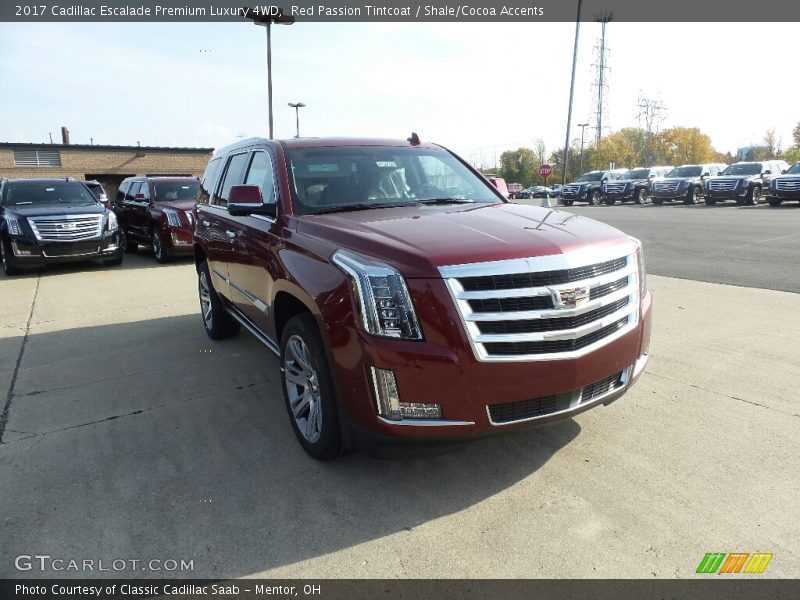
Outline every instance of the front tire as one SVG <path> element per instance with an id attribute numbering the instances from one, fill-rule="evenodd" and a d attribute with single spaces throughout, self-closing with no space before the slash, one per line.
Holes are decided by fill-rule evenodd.
<path id="1" fill-rule="evenodd" d="M 641 188 L 636 192 L 635 199 L 635 203 L 638 205 L 645 205 L 647 197 L 647 193 L 646 188 Z"/>
<path id="2" fill-rule="evenodd" d="M 587 197 L 587 201 L 590 206 L 597 206 L 598 204 L 598 193 L 596 190 L 592 190 Z"/>
<path id="3" fill-rule="evenodd" d="M 699 203 L 700 199 L 700 188 L 695 186 L 690 188 L 686 200 L 686 204 L 695 204 Z"/>
<path id="4" fill-rule="evenodd" d="M 151 235 L 151 239 L 154 255 L 158 263 L 163 264 L 169 261 L 169 255 L 164 243 L 160 230 L 157 228 L 153 228 Z"/>
<path id="5" fill-rule="evenodd" d="M 212 339 L 217 340 L 233 337 L 239 332 L 239 324 L 226 312 L 218 295 L 213 287 L 207 263 L 204 261 L 201 265 L 198 272 L 198 288 L 202 318 L 207 335 Z"/>
<path id="6" fill-rule="evenodd" d="M 310 313 L 298 315 L 289 320 L 284 329 L 281 342 L 281 375 L 286 406 L 294 432 L 304 450 L 316 460 L 329 460 L 340 455 L 343 447 L 339 426 L 334 387 L 324 347 L 316 321 Z"/>
<path id="7" fill-rule="evenodd" d="M 665 199 L 661 198 L 654 197 L 652 200 L 653 204 L 656 205 L 660 206 L 663 205 Z"/>
<path id="8" fill-rule="evenodd" d="M 759 185 L 755 185 L 748 193 L 746 199 L 748 205 L 754 206 L 758 204 L 760 199 L 761 193 L 761 188 Z"/>
<path id="9" fill-rule="evenodd" d="M 572 206 L 574 202 L 574 200 L 570 199 L 562 199 L 562 202 L 564 206 Z"/>
<path id="10" fill-rule="evenodd" d="M 22 273 L 22 269 L 15 267 L 10 264 L 10 258 L 9 253 L 6 249 L 6 244 L 4 240 L 0 237 L 0 258 L 2 262 L 3 270 L 6 276 L 13 276 L 18 275 Z"/>

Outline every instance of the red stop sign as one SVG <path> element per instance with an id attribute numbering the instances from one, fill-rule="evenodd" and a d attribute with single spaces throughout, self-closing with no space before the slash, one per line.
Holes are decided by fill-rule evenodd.
<path id="1" fill-rule="evenodd" d="M 547 164 L 546 164 L 539 166 L 538 173 L 541 177 L 546 178 L 550 176 L 552 172 L 552 167 Z"/>

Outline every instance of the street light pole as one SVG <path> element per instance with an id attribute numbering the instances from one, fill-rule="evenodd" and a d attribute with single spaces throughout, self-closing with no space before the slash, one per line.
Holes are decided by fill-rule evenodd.
<path id="1" fill-rule="evenodd" d="M 584 170 L 584 137 L 585 129 L 590 123 L 581 123 L 576 125 L 582 129 L 581 138 L 580 162 L 580 173 L 582 174 Z"/>
<path id="2" fill-rule="evenodd" d="M 269 134 L 270 139 L 274 138 L 273 106 L 272 71 L 271 30 L 271 24 L 276 23 L 278 24 L 289 25 L 293 24 L 295 20 L 293 16 L 284 16 L 282 11 L 276 15 L 255 14 L 254 9 L 247 9 L 246 18 L 251 19 L 255 25 L 266 27 L 267 47 L 267 63 L 268 85 L 268 112 Z"/>
<path id="3" fill-rule="evenodd" d="M 293 103 L 289 102 L 287 106 L 294 108 L 296 112 L 296 134 L 295 138 L 300 138 L 299 125 L 299 108 L 307 106 L 301 102 Z"/>

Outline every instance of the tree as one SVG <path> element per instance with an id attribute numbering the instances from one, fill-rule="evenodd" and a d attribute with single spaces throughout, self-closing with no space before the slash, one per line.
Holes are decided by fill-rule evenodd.
<path id="1" fill-rule="evenodd" d="M 799 121 L 797 125 L 793 130 L 793 138 L 795 145 L 796 148 L 800 148 L 800 123 Z"/>
<path id="2" fill-rule="evenodd" d="M 593 147 L 586 157 L 585 164 L 590 165 L 594 170 L 607 169 L 613 165 L 616 169 L 625 167 L 632 168 L 643 164 L 643 152 L 645 144 L 646 132 L 639 128 L 626 128 L 602 138 L 599 143 Z"/>
<path id="3" fill-rule="evenodd" d="M 800 161 L 800 147 L 794 147 L 787 150 L 782 153 L 782 159 L 789 163 L 790 165 Z"/>
<path id="4" fill-rule="evenodd" d="M 517 150 L 502 152 L 500 159 L 501 166 L 499 172 L 500 177 L 504 178 L 508 182 L 520 183 L 526 187 L 532 185 L 537 176 L 537 158 L 532 149 L 526 148 L 518 148 Z"/>
<path id="5" fill-rule="evenodd" d="M 711 162 L 715 155 L 710 138 L 697 128 L 674 127 L 660 132 L 654 139 L 656 160 L 664 164 L 676 165 L 687 164 L 695 164 Z"/>
<path id="6" fill-rule="evenodd" d="M 763 139 L 763 144 L 767 154 L 766 158 L 761 160 L 774 159 L 781 153 L 781 139 L 776 134 L 776 130 L 773 128 L 767 130 Z"/>

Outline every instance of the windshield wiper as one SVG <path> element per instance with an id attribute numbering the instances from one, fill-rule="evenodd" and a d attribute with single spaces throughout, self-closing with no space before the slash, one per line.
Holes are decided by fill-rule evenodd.
<path id="1" fill-rule="evenodd" d="M 353 203 L 355 204 L 330 206 L 309 214 L 317 215 L 341 212 L 357 211 L 384 208 L 394 208 L 398 207 L 409 206 L 409 203 L 385 203 L 381 204 L 369 203 Z"/>
<path id="2" fill-rule="evenodd" d="M 421 200 L 417 200 L 415 204 L 422 205 L 436 205 L 453 204 L 474 203 L 474 201 L 468 199 L 448 197 L 444 197 L 440 198 L 437 198 Z"/>

